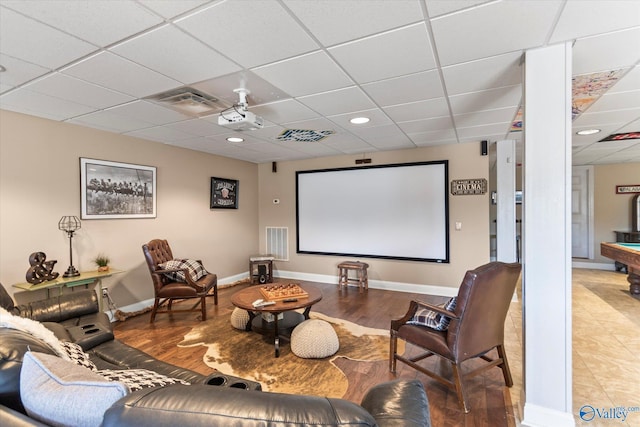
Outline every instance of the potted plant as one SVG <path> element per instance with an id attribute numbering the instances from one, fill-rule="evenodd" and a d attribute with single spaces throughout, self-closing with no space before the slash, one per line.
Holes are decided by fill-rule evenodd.
<path id="1" fill-rule="evenodd" d="M 109 270 L 109 268 L 110 258 L 107 256 L 103 254 L 98 254 L 93 260 L 93 261 L 98 267 L 98 271 L 100 272 L 104 272 Z"/>

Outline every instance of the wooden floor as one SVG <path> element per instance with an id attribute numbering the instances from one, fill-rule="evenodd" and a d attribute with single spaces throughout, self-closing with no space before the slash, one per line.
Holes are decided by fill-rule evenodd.
<path id="1" fill-rule="evenodd" d="M 605 408 L 634 406 L 637 410 L 629 415 L 625 425 L 640 425 L 640 407 L 637 403 L 640 390 L 640 342 L 637 332 L 640 322 L 639 297 L 630 297 L 626 275 L 608 271 L 574 269 L 572 297 L 573 307 L 573 413 L 577 426 L 605 425 L 581 420 L 579 416 L 580 408 L 584 405 Z M 519 301 L 512 302 L 505 324 L 505 345 L 514 382 L 512 389 L 504 387 L 499 369 L 492 369 L 465 382 L 472 411 L 466 415 L 460 410 L 454 393 L 430 378 L 418 373 L 402 364 L 398 364 L 398 378 L 419 378 L 425 386 L 429 398 L 433 425 L 439 427 L 445 426 L 488 427 L 519 426 L 522 419 L 522 320 L 521 299 L 519 294 Z M 116 337 L 162 360 L 205 374 L 214 372 L 202 360 L 206 347 L 178 348 L 177 344 L 192 327 L 198 324 L 197 313 L 188 313 L 176 315 L 158 315 L 156 323 L 149 325 L 149 313 L 115 324 Z M 343 318 L 365 326 L 388 329 L 390 319 L 400 317 L 404 314 L 410 299 L 415 298 L 435 303 L 443 302 L 446 298 L 371 289 L 360 295 L 355 287 L 340 292 L 336 285 L 318 283 L 324 294 L 323 300 L 314 306 L 314 310 L 335 317 Z M 356 362 L 341 359 L 338 364 L 348 377 L 350 386 L 344 397 L 358 403 L 365 392 L 372 385 L 395 378 L 388 370 L 387 362 Z M 229 315 L 233 308 L 229 298 L 239 287 L 221 289 L 219 306 L 208 307 L 208 316 Z M 416 352 L 409 345 L 406 352 Z M 449 369 L 444 363 L 438 368 Z"/>
<path id="2" fill-rule="evenodd" d="M 500 427 L 516 425 L 509 389 L 505 387 L 500 370 L 496 368 L 465 382 L 472 411 L 467 415 L 460 409 L 454 392 L 399 362 L 396 375 L 389 373 L 388 361 L 370 362 L 356 362 L 341 358 L 336 363 L 349 378 L 349 387 L 344 398 L 359 403 L 366 390 L 375 384 L 397 378 L 420 379 L 425 386 L 430 403 L 432 422 L 434 426 Z M 115 324 L 115 337 L 157 358 L 203 374 L 208 374 L 214 371 L 203 363 L 203 356 L 206 348 L 180 348 L 176 346 L 191 328 L 199 323 L 199 313 L 187 313 L 168 315 L 159 313 L 154 324 L 149 324 L 149 313 Z M 361 295 L 354 286 L 340 292 L 337 285 L 314 283 L 323 290 L 323 300 L 313 306 L 313 310 L 330 316 L 342 318 L 368 327 L 388 329 L 390 319 L 401 317 L 407 310 L 410 299 L 415 298 L 435 303 L 443 302 L 446 298 L 370 289 Z M 218 307 L 211 303 L 207 310 L 207 316 L 228 315 L 233 308 L 230 302 L 230 296 L 245 284 L 221 289 Z M 431 357 L 424 365 L 435 367 L 443 373 L 450 372 L 449 365 Z M 407 354 L 415 353 L 416 349 L 408 345 Z"/>

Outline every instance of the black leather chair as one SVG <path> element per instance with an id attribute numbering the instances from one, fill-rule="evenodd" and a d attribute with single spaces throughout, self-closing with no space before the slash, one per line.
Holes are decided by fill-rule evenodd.
<path id="1" fill-rule="evenodd" d="M 402 318 L 391 321 L 390 334 L 390 371 L 396 373 L 396 362 L 400 361 L 448 386 L 454 390 L 465 413 L 470 411 L 463 388 L 463 379 L 474 376 L 494 366 L 501 367 L 506 385 L 510 388 L 513 384 L 504 347 L 504 323 L 521 270 L 520 264 L 514 263 L 491 262 L 473 270 L 467 271 L 458 293 L 455 309 L 453 313 L 434 305 L 418 301 L 411 301 L 409 309 Z M 421 306 L 451 318 L 448 330 L 440 331 L 424 326 L 407 324 Z M 451 363 L 453 374 L 452 381 L 416 363 L 435 354 Z M 426 350 L 417 356 L 409 358 L 397 353 L 397 342 L 398 338 Z M 488 363 L 462 375 L 461 363 L 474 358 L 481 358 Z M 497 358 L 493 359 L 486 355 L 495 348 L 497 352 Z"/>
<path id="2" fill-rule="evenodd" d="M 154 304 L 149 322 L 153 323 L 157 313 L 190 312 L 201 311 L 201 320 L 206 320 L 206 297 L 214 296 L 214 305 L 218 305 L 217 274 L 210 273 L 194 281 L 186 269 L 163 269 L 161 265 L 174 259 L 172 252 L 167 240 L 155 239 L 141 246 L 153 281 L 155 296 Z M 196 304 L 187 309 L 179 309 L 173 310 L 173 301 L 184 299 L 197 299 Z M 167 273 L 173 273 L 183 270 L 185 282 L 170 279 Z M 166 305 L 166 309 L 161 309 Z"/>

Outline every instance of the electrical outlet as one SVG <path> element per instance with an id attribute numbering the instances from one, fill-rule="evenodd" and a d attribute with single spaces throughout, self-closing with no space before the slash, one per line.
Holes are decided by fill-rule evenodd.
<path id="1" fill-rule="evenodd" d="M 109 288 L 102 288 L 102 296 L 103 298 L 107 298 L 109 296 L 108 289 Z"/>

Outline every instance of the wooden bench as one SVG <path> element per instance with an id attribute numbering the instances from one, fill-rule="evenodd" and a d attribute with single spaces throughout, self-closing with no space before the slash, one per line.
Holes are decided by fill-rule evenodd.
<path id="1" fill-rule="evenodd" d="M 339 272 L 339 286 L 341 290 L 343 286 L 346 288 L 349 282 L 357 283 L 359 287 L 359 292 L 362 293 L 364 289 L 368 289 L 368 274 L 367 270 L 369 266 L 367 263 L 355 261 L 345 261 L 338 264 Z M 356 278 L 349 278 L 349 270 L 356 270 Z"/>

